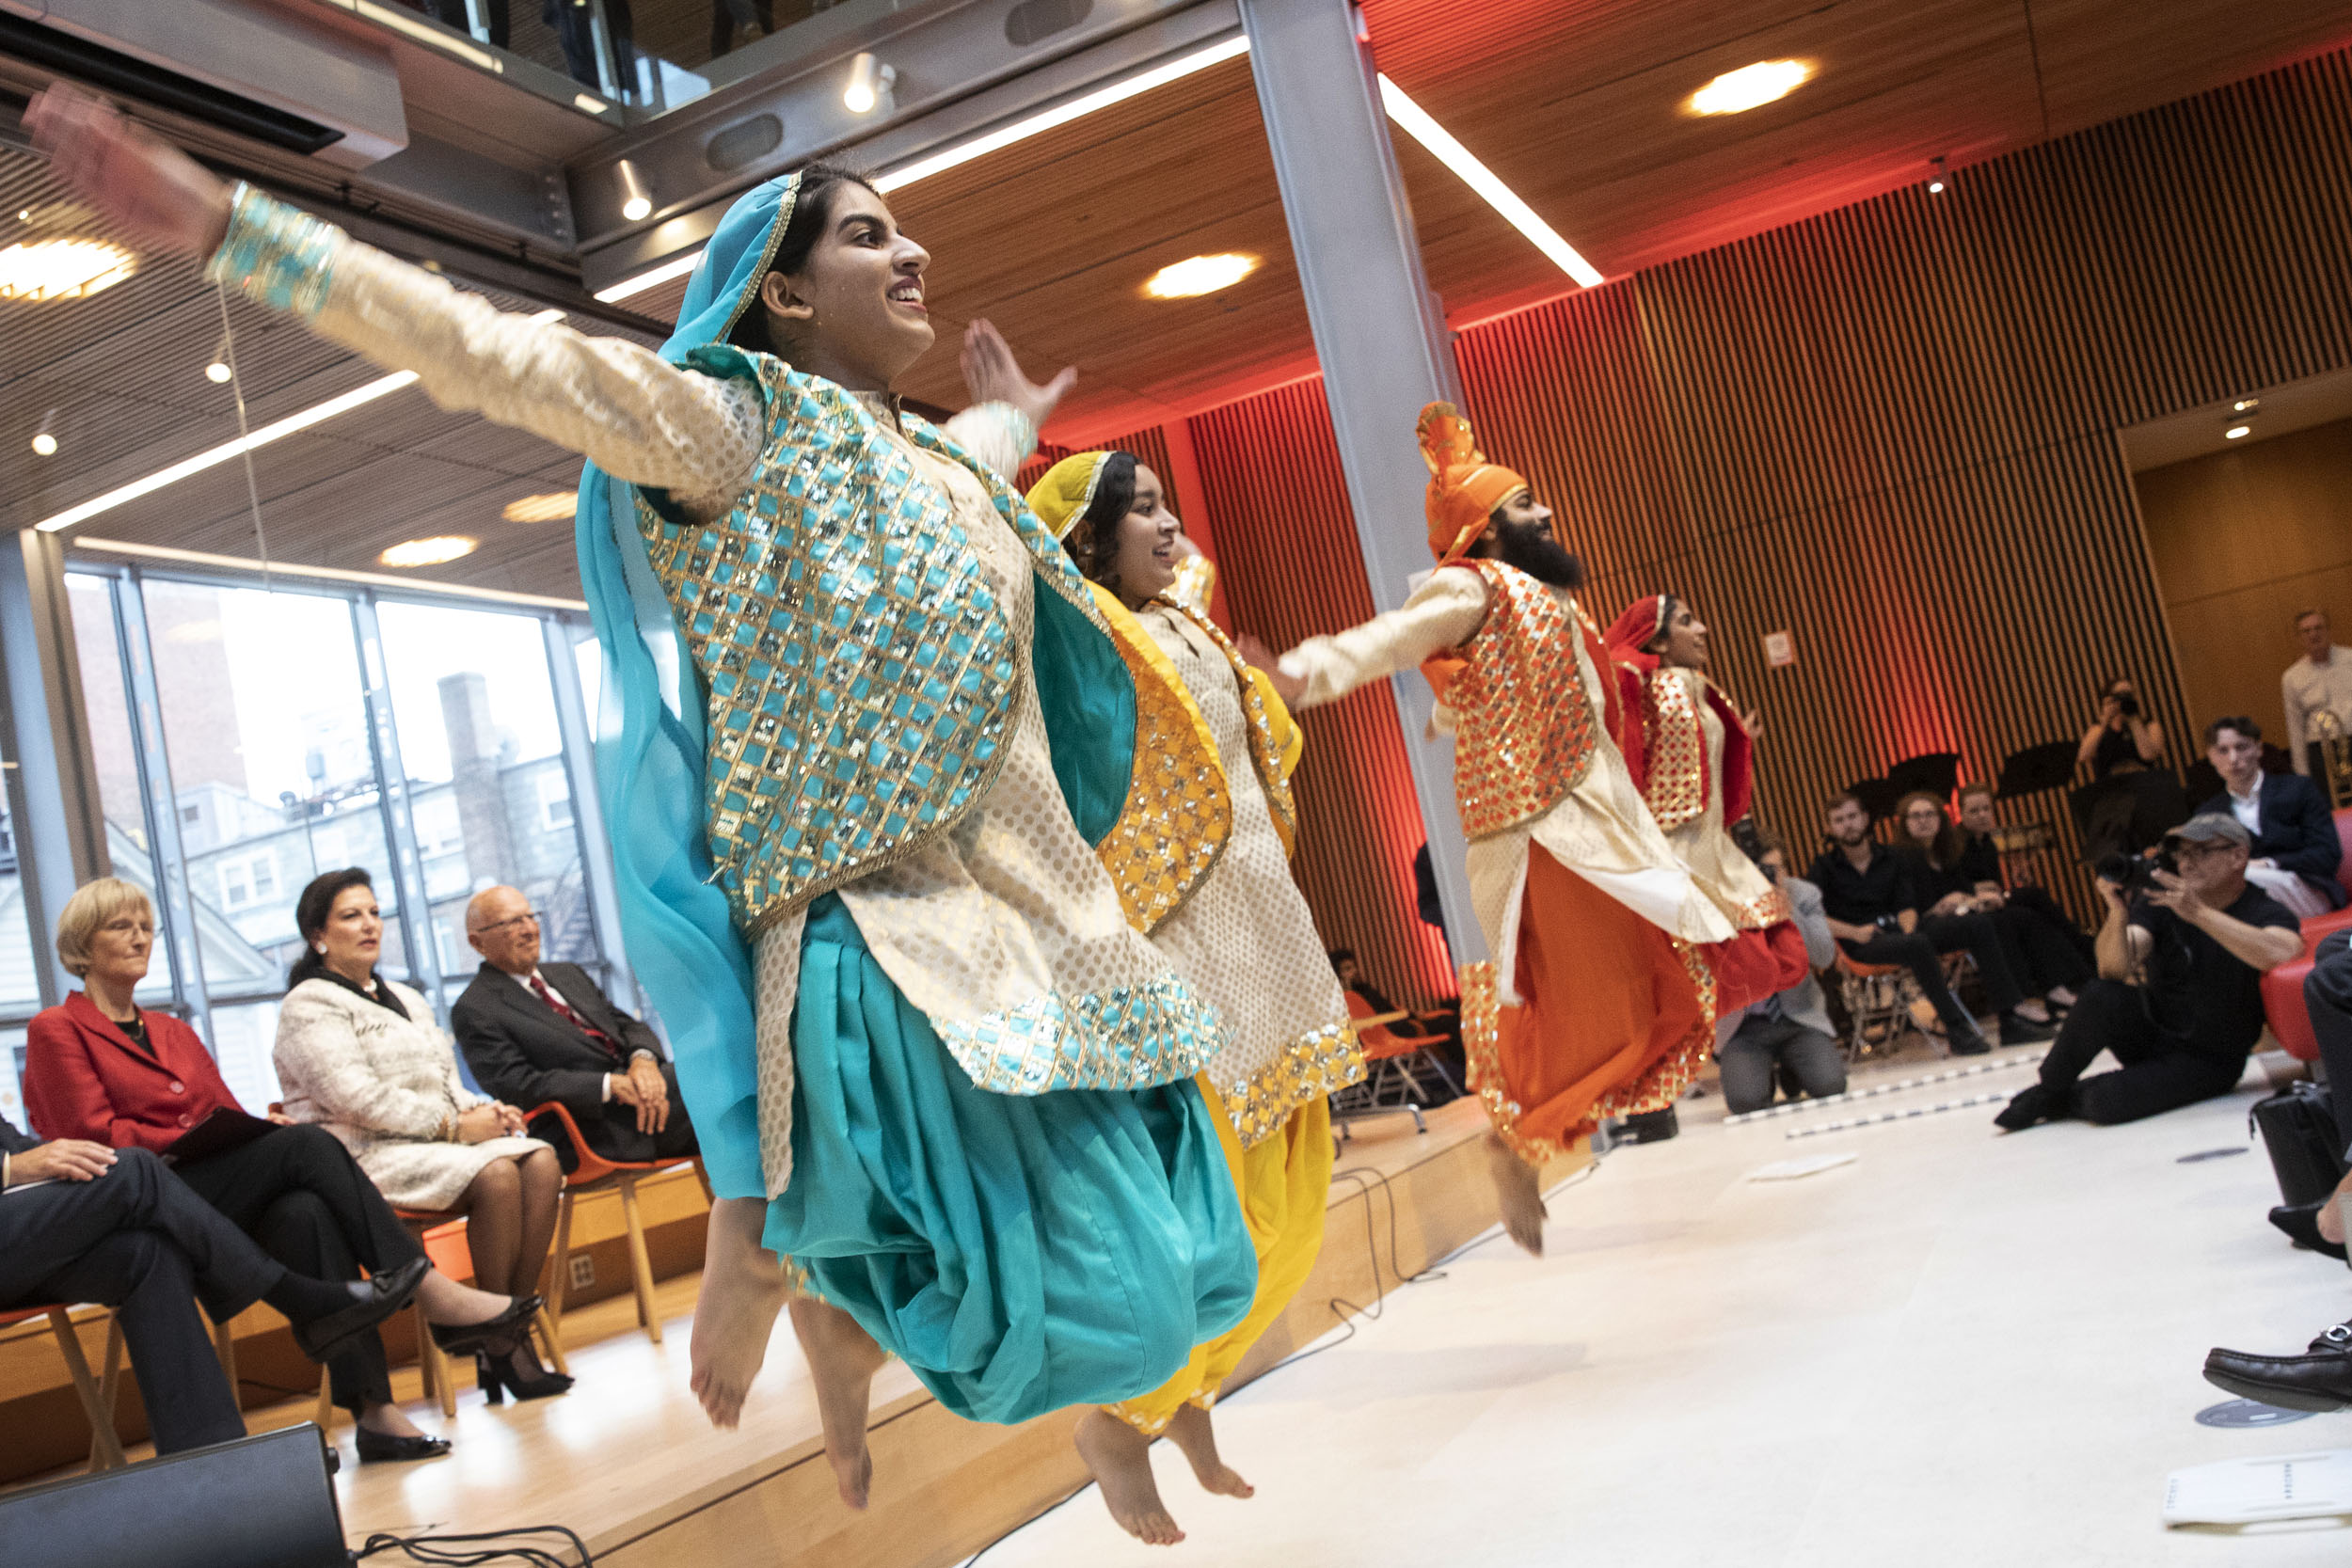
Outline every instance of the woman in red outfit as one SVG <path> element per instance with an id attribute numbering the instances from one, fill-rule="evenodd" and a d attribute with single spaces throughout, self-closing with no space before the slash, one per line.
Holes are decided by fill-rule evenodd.
<path id="1" fill-rule="evenodd" d="M 1746 1007 L 1804 979 L 1810 972 L 1786 895 L 1740 849 L 1727 830 L 1750 810 L 1754 744 L 1762 725 L 1755 714 L 1742 715 L 1707 674 L 1708 632 L 1688 603 L 1665 593 L 1637 600 L 1610 627 L 1606 641 L 1621 692 L 1615 738 L 1658 825 L 1701 891 L 1733 925 L 1734 936 L 1701 949 L 1717 983 L 1717 1017 L 1726 1033 Z"/>
<path id="2" fill-rule="evenodd" d="M 144 893 L 109 877 L 80 888 L 60 915 L 56 942 L 60 959 L 87 987 L 35 1017 L 28 1027 L 24 1097 L 31 1122 L 46 1139 L 78 1138 L 161 1154 L 217 1109 L 242 1110 L 199 1037 L 176 1017 L 140 1009 L 132 998 L 149 967 L 153 940 L 153 911 Z M 331 1281 L 398 1270 L 422 1257 L 418 1243 L 342 1145 L 324 1128 L 293 1126 L 272 1117 L 278 1125 L 236 1147 L 174 1164 L 176 1175 L 269 1253 L 297 1272 Z M 427 1458 L 448 1451 L 447 1441 L 423 1434 L 393 1402 L 381 1337 L 370 1331 L 332 1355 L 327 1362 L 336 1402 L 356 1414 L 361 1460 Z M 448 1350 L 509 1349 L 529 1323 L 538 1299 L 479 1292 L 431 1269 L 415 1293 L 437 1341 Z"/>

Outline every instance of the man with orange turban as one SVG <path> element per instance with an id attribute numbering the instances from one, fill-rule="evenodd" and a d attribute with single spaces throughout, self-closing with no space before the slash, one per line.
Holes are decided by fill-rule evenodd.
<path id="1" fill-rule="evenodd" d="M 1417 429 L 1432 475 L 1425 504 L 1437 568 L 1400 609 L 1337 635 L 1311 639 L 1280 657 L 1279 687 L 1294 709 L 1332 701 L 1373 680 L 1422 667 L 1455 733 L 1455 784 L 1475 911 L 1494 959 L 1464 968 L 1462 1027 L 1471 1083 L 1493 1118 L 1489 1150 L 1510 1235 L 1532 1254 L 1543 1245 L 1539 1167 L 1605 1119 L 1670 1105 L 1704 1062 L 1715 1029 L 1714 982 L 1699 950 L 1733 933 L 1662 836 L 1614 743 L 1618 695 L 1600 640 L 1572 595 L 1583 577 L 1522 476 L 1486 460 L 1453 404 L 1425 407 Z"/>
<path id="2" fill-rule="evenodd" d="M 1734 927 L 1732 938 L 1703 950 L 1715 981 L 1718 1018 L 1734 1024 L 1743 1010 L 1804 980 L 1809 972 L 1803 939 L 1793 923 L 1788 898 L 1732 840 L 1728 827 L 1748 814 L 1756 720 L 1741 714 L 1708 675 L 1708 631 L 1688 603 L 1668 593 L 1637 599 L 1611 626 L 1605 639 L 1620 695 L 1614 738 L 1658 825 L 1699 888 Z"/>

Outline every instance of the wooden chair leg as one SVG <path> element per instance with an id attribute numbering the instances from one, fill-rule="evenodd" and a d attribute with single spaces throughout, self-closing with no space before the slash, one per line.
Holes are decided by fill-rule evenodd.
<path id="1" fill-rule="evenodd" d="M 558 1228 L 551 1261 L 551 1271 L 545 1301 L 548 1316 L 560 1326 L 570 1276 L 570 1242 L 574 1206 L 574 1194 L 567 1185 L 559 1195 Z"/>
<path id="2" fill-rule="evenodd" d="M 234 1397 L 241 1388 L 232 1321 L 215 1323 L 215 1330 L 216 1352 L 225 1376 Z"/>
<path id="3" fill-rule="evenodd" d="M 692 1168 L 707 1203 L 715 1204 L 715 1193 L 711 1185 L 703 1158 L 697 1157 L 691 1161 Z"/>
<path id="4" fill-rule="evenodd" d="M 420 1350 L 420 1367 L 423 1381 L 423 1391 L 429 1396 L 436 1396 L 445 1418 L 456 1414 L 456 1388 L 449 1358 L 433 1338 L 420 1307 L 417 1325 Z"/>
<path id="5" fill-rule="evenodd" d="M 118 1397 L 122 1361 L 125 1346 L 119 1318 L 110 1314 L 108 1336 L 98 1384 L 99 1407 L 110 1414 L 119 1409 Z M 93 1469 L 101 1468 L 101 1448 L 94 1434 L 88 1462 Z"/>
<path id="6" fill-rule="evenodd" d="M 650 1339 L 657 1344 L 662 1343 L 662 1332 L 654 1299 L 652 1272 L 637 1196 L 635 1172 L 617 1172 L 619 1192 L 625 1216 L 638 1316 Z"/>
<path id="7" fill-rule="evenodd" d="M 333 1430 L 336 1408 L 333 1402 L 331 1386 L 331 1375 L 324 1366 L 321 1370 L 320 1381 L 313 1419 L 324 1433 Z"/>
<path id="8" fill-rule="evenodd" d="M 113 1423 L 111 1409 L 101 1402 L 99 1386 L 90 1370 L 67 1307 L 60 1306 L 52 1307 L 47 1315 L 71 1377 L 91 1428 L 95 1451 L 91 1463 L 92 1472 L 122 1466 L 127 1462 Z"/>
<path id="9" fill-rule="evenodd" d="M 556 1322 L 544 1304 L 536 1316 L 535 1324 L 548 1359 L 559 1373 L 568 1374 L 568 1367 Z"/>

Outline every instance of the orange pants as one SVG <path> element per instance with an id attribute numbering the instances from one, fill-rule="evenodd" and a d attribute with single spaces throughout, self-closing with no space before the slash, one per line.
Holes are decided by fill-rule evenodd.
<path id="1" fill-rule="evenodd" d="M 1531 845 L 1515 983 L 1523 1006 L 1499 1006 L 1491 963 L 1464 971 L 1463 1025 L 1471 1086 L 1484 1100 L 1499 1133 L 1522 1158 L 1535 1164 L 1558 1155 L 1606 1119 L 1670 1104 L 1705 1063 L 1715 1023 L 1714 981 L 1699 954 Z"/>

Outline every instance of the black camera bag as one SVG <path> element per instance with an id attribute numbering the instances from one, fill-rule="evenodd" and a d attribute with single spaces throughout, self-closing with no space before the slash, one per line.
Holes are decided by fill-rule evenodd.
<path id="1" fill-rule="evenodd" d="M 2249 1134 L 2258 1129 L 2273 1164 L 2283 1202 L 2290 1207 L 2312 1203 L 2334 1192 L 2345 1176 L 2344 1145 L 2333 1113 L 2329 1087 L 2300 1081 L 2255 1103 L 2249 1114 Z"/>

